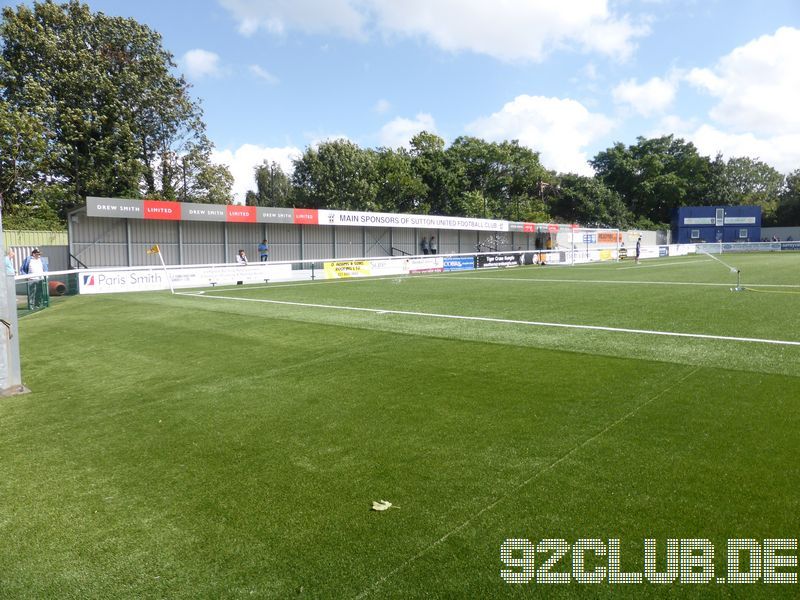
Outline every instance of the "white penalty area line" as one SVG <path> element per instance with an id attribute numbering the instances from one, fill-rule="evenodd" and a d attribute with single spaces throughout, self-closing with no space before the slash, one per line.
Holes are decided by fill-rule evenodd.
<path id="1" fill-rule="evenodd" d="M 785 346 L 800 346 L 800 341 L 766 339 L 693 333 L 687 333 L 587 325 L 532 321 L 522 320 L 422 312 L 322 304 L 227 296 L 182 292 L 175 295 L 242 302 L 248 302 L 356 312 L 362 312 L 383 315 L 397 315 L 441 319 L 517 325 L 607 332 L 672 337 L 721 341 L 732 342 L 755 343 Z"/>

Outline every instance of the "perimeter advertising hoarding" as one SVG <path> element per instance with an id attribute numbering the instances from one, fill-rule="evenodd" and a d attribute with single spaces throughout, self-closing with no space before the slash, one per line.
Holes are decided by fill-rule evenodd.
<path id="1" fill-rule="evenodd" d="M 326 279 L 350 278 L 355 277 L 371 277 L 386 276 L 408 274 L 408 261 L 404 260 L 378 259 L 371 260 L 362 260 L 328 261 L 323 263 L 323 268 Z"/>
<path id="2" fill-rule="evenodd" d="M 212 285 L 235 285 L 239 283 L 263 283 L 268 280 L 286 280 L 292 278 L 291 264 L 253 264 L 247 266 L 235 267 L 227 266 L 169 269 L 169 280 L 164 269 L 153 268 L 104 270 L 100 269 L 83 270 L 79 272 L 79 294 L 91 294 L 166 290 L 170 288 L 170 278 L 173 287 L 177 289 L 204 287 Z"/>
<path id="3" fill-rule="evenodd" d="M 475 269 L 475 258 L 471 256 L 456 256 L 454 257 L 443 257 L 443 267 L 444 271 L 452 271 L 471 270 Z"/>
<path id="4" fill-rule="evenodd" d="M 522 257 L 520 253 L 505 253 L 501 254 L 477 255 L 477 264 L 478 268 L 516 267 L 522 265 Z"/>

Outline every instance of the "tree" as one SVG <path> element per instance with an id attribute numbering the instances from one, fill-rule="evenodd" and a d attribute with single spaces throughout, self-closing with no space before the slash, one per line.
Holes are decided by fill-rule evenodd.
<path id="1" fill-rule="evenodd" d="M 613 147 L 599 153 L 590 162 L 599 178 L 610 188 L 618 193 L 629 210 L 637 217 L 643 217 L 658 223 L 669 223 L 673 209 L 680 206 L 706 204 L 710 187 L 711 171 L 709 158 L 700 156 L 693 143 L 669 135 L 658 138 L 648 139 L 639 136 L 635 145 L 627 147 L 617 142 Z"/>
<path id="2" fill-rule="evenodd" d="M 335 140 L 321 143 L 317 148 L 308 148 L 300 158 L 294 160 L 294 171 L 292 177 L 295 206 L 311 208 L 328 208 L 344 210 L 375 210 L 376 200 L 374 165 L 374 154 L 361 149 L 355 144 L 347 140 Z"/>
<path id="3" fill-rule="evenodd" d="M 44 133 L 38 120 L 14 108 L 8 103 L 0 98 L 0 194 L 9 205 L 21 204 L 26 188 L 35 188 L 41 185 L 40 174 L 43 169 L 42 158 L 46 145 Z"/>
<path id="4" fill-rule="evenodd" d="M 44 185 L 61 185 L 62 193 L 48 195 L 62 218 L 87 195 L 138 197 L 142 194 L 169 198 L 190 199 L 184 180 L 184 156 L 207 161 L 197 168 L 193 199 L 222 199 L 219 187 L 227 180 L 220 168 L 211 168 L 200 107 L 189 97 L 189 84 L 170 73 L 175 66 L 171 55 L 162 48 L 160 35 L 135 21 L 91 12 L 89 6 L 73 0 L 61 6 L 52 2 L 34 2 L 32 7 L 3 8 L 0 32 L 3 41 L 0 57 L 0 97 L 12 111 L 27 115 L 44 143 L 25 178 L 17 178 L 8 194 L 14 202 L 36 203 Z"/>
<path id="5" fill-rule="evenodd" d="M 730 195 L 725 203 L 733 205 L 756 205 L 762 208 L 762 221 L 765 225 L 776 224 L 776 213 L 784 182 L 784 176 L 773 168 L 763 162 L 746 157 L 729 158 L 725 171 L 725 177 Z"/>
<path id="6" fill-rule="evenodd" d="M 420 208 L 424 206 L 428 188 L 414 171 L 412 164 L 412 159 L 408 151 L 404 149 L 394 150 L 387 147 L 376 151 L 374 167 L 377 210 L 384 212 L 414 213 L 420 212 Z"/>
<path id="7" fill-rule="evenodd" d="M 551 203 L 551 209 L 554 217 L 563 222 L 579 223 L 586 226 L 609 228 L 627 228 L 633 219 L 618 193 L 608 188 L 600 179 L 572 174 L 560 175 L 560 181 L 557 194 L 554 194 Z"/>
<path id="8" fill-rule="evenodd" d="M 800 168 L 786 176 L 784 189 L 781 194 L 778 206 L 776 211 L 777 223 L 784 226 L 800 226 Z"/>
<path id="9" fill-rule="evenodd" d="M 262 164 L 255 167 L 255 177 L 257 190 L 253 192 L 248 192 L 246 204 L 256 206 L 287 207 L 291 205 L 291 182 L 289 178 L 283 171 L 279 164 L 274 161 L 270 163 L 265 160 Z"/>
<path id="10" fill-rule="evenodd" d="M 427 198 L 419 204 L 417 213 L 425 213 L 458 216 L 466 216 L 465 207 L 462 203 L 462 197 L 464 189 L 461 179 L 463 175 L 461 166 L 453 161 L 445 152 L 445 143 L 442 138 L 430 132 L 423 131 L 411 138 L 411 158 L 413 171 L 426 187 L 428 191 Z"/>

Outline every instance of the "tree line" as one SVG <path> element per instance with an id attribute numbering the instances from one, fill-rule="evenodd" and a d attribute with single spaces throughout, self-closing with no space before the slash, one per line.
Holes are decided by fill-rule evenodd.
<path id="1" fill-rule="evenodd" d="M 641 137 L 629 147 L 619 142 L 590 159 L 595 176 L 559 173 L 544 168 L 537 152 L 519 145 L 517 141 L 491 142 L 472 137 L 459 137 L 449 146 L 436 134 L 421 132 L 411 140 L 410 149 L 363 149 L 349 140 L 332 140 L 307 149 L 293 163 L 291 175 L 284 172 L 278 164 L 266 162 L 255 169 L 256 190 L 248 191 L 245 203 L 252 205 L 438 214 L 534 222 L 575 222 L 590 226 L 650 228 L 666 228 L 676 207 L 698 205 L 760 205 L 764 225 L 800 225 L 800 169 L 785 177 L 766 163 L 746 157 L 729 158 L 702 156 L 691 142 L 669 135 L 648 139 Z"/>
<path id="2" fill-rule="evenodd" d="M 93 12 L 78 0 L 60 5 L 49 1 L 3 8 L 0 29 L 0 184 L 5 227 L 23 229 L 62 228 L 68 211 L 83 204 L 85 196 L 155 198 L 204 203 L 230 203 L 233 178 L 227 167 L 210 162 L 213 145 L 206 135 L 202 109 L 184 78 L 173 74 L 175 57 L 163 48 L 160 34 L 133 20 Z M 764 162 L 745 157 L 701 156 L 693 144 L 677 137 L 638 138 L 633 145 L 615 144 L 589 160 L 596 174 L 592 177 L 547 170 L 541 163 L 539 153 L 514 141 L 492 142 L 464 135 L 447 145 L 440 136 L 422 131 L 411 140 L 409 148 L 362 148 L 348 140 L 334 140 L 307 147 L 287 174 L 274 162 L 255 167 L 256 189 L 246 193 L 246 204 L 254 205 L 437 214 L 537 222 L 576 222 L 590 226 L 652 228 L 666 225 L 675 207 L 714 204 L 761 205 L 764 224 L 800 225 L 800 168 L 786 177 Z"/>

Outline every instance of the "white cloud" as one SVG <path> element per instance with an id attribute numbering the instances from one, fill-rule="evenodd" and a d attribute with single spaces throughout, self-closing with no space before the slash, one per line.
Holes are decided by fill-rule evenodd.
<path id="1" fill-rule="evenodd" d="M 373 111 L 379 114 L 383 114 L 387 112 L 391 109 L 391 104 L 388 100 L 384 99 L 379 99 L 373 107 Z"/>
<path id="2" fill-rule="evenodd" d="M 616 86 L 612 91 L 612 95 L 615 102 L 627 105 L 640 115 L 647 117 L 664 112 L 674 101 L 677 89 L 677 81 L 673 78 L 663 79 L 658 77 L 654 77 L 639 85 L 635 79 L 628 80 Z"/>
<path id="3" fill-rule="evenodd" d="M 502 109 L 488 117 L 481 118 L 468 125 L 465 129 L 472 134 L 490 141 L 499 141 L 517 139 L 521 144 L 539 152 L 544 167 L 559 171 L 590 175 L 594 172 L 589 165 L 585 148 L 612 129 L 614 123 L 602 114 L 592 113 L 577 100 L 523 95 L 504 105 Z"/>
<path id="4" fill-rule="evenodd" d="M 278 163 L 286 174 L 290 174 L 293 170 L 292 159 L 299 157 L 303 152 L 299 149 L 291 146 L 283 147 L 264 147 L 251 144 L 245 144 L 234 150 L 216 150 L 212 152 L 212 162 L 219 164 L 224 164 L 228 166 L 234 178 L 233 195 L 235 203 L 243 204 L 248 190 L 256 190 L 254 168 L 265 161 Z"/>
<path id="5" fill-rule="evenodd" d="M 272 85 L 275 85 L 279 83 L 279 79 L 272 74 L 261 67 L 261 66 L 255 64 L 248 67 L 249 72 L 258 78 Z"/>
<path id="6" fill-rule="evenodd" d="M 758 135 L 775 136 L 800 133 L 800 70 L 797 64 L 800 53 L 800 29 L 784 27 L 777 30 L 774 35 L 765 35 L 733 50 L 730 54 L 725 56 L 711 69 L 694 69 L 685 77 L 689 82 L 717 99 L 717 104 L 710 110 L 710 118 L 738 134 L 752 133 Z"/>
<path id="7" fill-rule="evenodd" d="M 200 49 L 194 49 L 185 53 L 180 61 L 189 77 L 193 79 L 199 79 L 208 76 L 216 76 L 220 74 L 220 65 L 219 67 L 220 57 L 216 53 Z"/>
<path id="8" fill-rule="evenodd" d="M 789 133 L 767 137 L 758 137 L 751 133 L 743 133 L 739 134 L 722 131 L 708 124 L 704 124 L 693 130 L 677 134 L 678 136 L 693 142 L 701 154 L 714 158 L 717 153 L 722 153 L 725 158 L 740 157 L 748 157 L 762 161 L 766 163 L 783 173 L 788 173 L 798 168 L 800 164 L 800 132 Z"/>
<path id="9" fill-rule="evenodd" d="M 431 133 L 436 133 L 436 127 L 434 119 L 430 114 L 424 113 L 418 113 L 414 119 L 396 118 L 384 125 L 379 132 L 379 143 L 382 147 L 395 148 L 403 147 L 410 148 L 410 139 L 422 131 L 427 131 Z"/>
<path id="10" fill-rule="evenodd" d="M 261 29 L 273 34 L 283 34 L 289 29 L 296 29 L 308 33 L 323 33 L 330 32 L 350 38 L 360 38 L 363 34 L 365 15 L 356 8 L 354 0 L 220 0 L 220 4 L 231 12 L 233 16 L 238 22 L 240 33 L 249 36 Z"/>
<path id="11" fill-rule="evenodd" d="M 310 33 L 333 33 L 349 38 L 363 39 L 374 31 L 383 36 L 421 37 L 447 52 L 470 51 L 509 61 L 541 61 L 553 50 L 568 47 L 623 59 L 628 58 L 635 48 L 636 39 L 650 32 L 645 23 L 635 23 L 626 15 L 614 14 L 609 7 L 609 0 L 562 0 L 558 2 L 523 0 L 502 0 L 496 3 L 480 0 L 316 0 L 219 0 L 238 22 L 240 31 L 247 36 L 260 29 L 273 33 L 283 33 L 290 28 Z"/>

